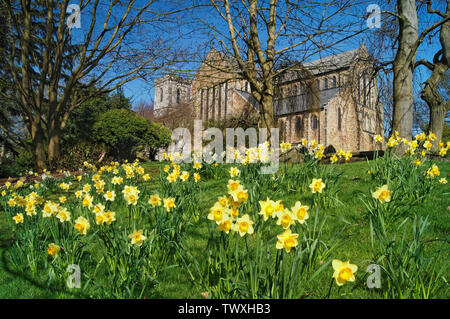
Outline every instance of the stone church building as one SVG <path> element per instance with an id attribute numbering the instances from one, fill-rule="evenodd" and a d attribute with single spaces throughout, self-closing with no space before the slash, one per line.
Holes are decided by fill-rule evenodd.
<path id="1" fill-rule="evenodd" d="M 370 57 L 364 44 L 359 48 L 305 63 L 299 67 L 291 68 L 277 77 L 274 101 L 274 115 L 280 129 L 281 139 L 295 144 L 300 142 L 302 138 L 313 139 L 326 146 L 331 145 L 336 149 L 342 148 L 347 151 L 368 151 L 374 149 L 373 137 L 377 134 L 383 135 L 383 108 L 378 99 L 377 83 Z M 252 96 L 249 83 L 241 78 L 237 64 L 232 58 L 212 48 L 193 78 L 194 79 L 183 79 L 170 74 L 155 80 L 155 91 L 154 106 L 155 114 L 161 114 L 169 105 L 186 104 L 192 106 L 195 119 L 210 120 L 220 120 L 232 117 L 245 117 L 258 112 L 259 104 Z"/>

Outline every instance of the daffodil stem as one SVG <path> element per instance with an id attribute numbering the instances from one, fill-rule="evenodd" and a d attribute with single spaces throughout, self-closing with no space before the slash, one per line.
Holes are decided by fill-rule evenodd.
<path id="1" fill-rule="evenodd" d="M 326 297 L 326 299 L 329 299 L 331 292 L 333 284 L 333 279 L 331 279 L 329 288 L 328 293 Z"/>
<path id="2" fill-rule="evenodd" d="M 247 255 L 249 252 L 248 243 L 247 238 L 248 236 L 245 237 L 245 243 Z"/>

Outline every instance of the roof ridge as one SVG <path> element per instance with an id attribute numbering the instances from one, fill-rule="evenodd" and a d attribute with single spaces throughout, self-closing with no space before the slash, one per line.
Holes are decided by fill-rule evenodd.
<path id="1" fill-rule="evenodd" d="M 362 48 L 360 47 L 357 48 L 345 51 L 323 57 L 307 62 L 306 61 L 303 65 L 305 66 L 311 64 L 316 63 L 320 61 L 326 60 L 330 60 L 331 58 L 340 56 L 344 55 L 348 55 L 351 53 L 357 54 L 356 53 Z"/>

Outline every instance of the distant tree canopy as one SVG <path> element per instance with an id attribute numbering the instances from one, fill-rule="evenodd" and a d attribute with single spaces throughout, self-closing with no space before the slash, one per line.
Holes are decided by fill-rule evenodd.
<path id="1" fill-rule="evenodd" d="M 102 93 L 87 101 L 74 110 L 71 115 L 62 138 L 63 142 L 63 149 L 71 148 L 78 143 L 82 142 L 89 143 L 95 143 L 96 139 L 93 135 L 93 127 L 101 115 L 113 109 L 131 109 L 131 101 L 123 95 L 122 91 L 120 90 L 113 94 Z M 96 89 L 88 89 L 91 91 Z"/>
<path id="2" fill-rule="evenodd" d="M 154 124 L 149 120 L 131 111 L 131 100 L 126 98 L 121 90 L 111 93 L 95 93 L 96 88 L 89 88 L 84 94 L 94 96 L 73 110 L 61 138 L 61 145 L 62 153 L 58 163 L 58 169 L 75 169 L 80 167 L 85 160 L 97 164 L 100 160 L 115 159 L 123 159 L 134 160 L 136 152 L 148 147 L 151 157 L 159 145 L 165 146 L 170 140 L 170 131 L 165 127 L 159 124 Z M 0 167 L 0 176 L 18 176 L 28 169 L 35 169 L 33 162 L 33 155 L 27 147 L 19 147 L 12 162 L 18 162 L 13 170 Z M 29 137 L 24 143 L 31 144 L 31 140 Z"/>
<path id="3" fill-rule="evenodd" d="M 102 92 L 111 92 L 128 82 L 142 76 L 149 76 L 170 60 L 170 36 L 157 41 L 150 30 L 160 27 L 163 12 L 157 8 L 157 1 L 94 1 L 86 0 L 78 1 L 78 13 L 82 15 L 82 35 L 77 38 L 72 30 L 77 19 L 68 0 L 59 1 L 53 0 L 46 1 L 28 0 L 21 1 L 0 0 L 0 95 L 2 99 L 0 105 L 1 133 L 5 132 L 7 139 L 15 142 L 17 127 L 24 131 L 18 144 L 23 144 L 31 154 L 38 170 L 59 166 L 61 161 L 63 137 L 69 120 L 76 109 Z M 12 112 L 4 101 L 14 106 L 16 124 L 6 125 Z M 32 143 L 23 143 L 25 139 L 30 139 Z M 135 44 L 138 36 L 139 43 Z"/>
<path id="4" fill-rule="evenodd" d="M 106 146 L 110 155 L 117 159 L 123 160 L 126 159 L 131 160 L 136 157 L 137 151 L 144 151 L 146 147 L 150 147 L 150 156 L 154 157 L 158 147 L 165 147 L 169 145 L 171 140 L 171 131 L 159 123 L 153 123 L 149 120 L 138 115 L 132 111 L 123 108 L 121 109 L 113 109 L 101 115 L 93 127 L 93 135 L 96 140 Z"/>

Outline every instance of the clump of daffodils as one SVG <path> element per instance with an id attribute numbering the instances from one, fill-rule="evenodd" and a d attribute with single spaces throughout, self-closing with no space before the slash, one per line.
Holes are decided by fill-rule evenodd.
<path id="1" fill-rule="evenodd" d="M 227 186 L 228 190 L 228 195 L 219 197 L 218 199 L 210 209 L 207 218 L 217 224 L 219 231 L 223 231 L 228 234 L 230 230 L 238 232 L 240 236 L 244 236 L 246 234 L 252 234 L 254 230 L 253 227 L 253 222 L 247 214 L 246 214 L 241 217 L 239 215 L 239 207 L 248 200 L 248 191 L 241 185 L 239 180 L 233 180 L 229 179 Z"/>
<path id="2" fill-rule="evenodd" d="M 431 168 L 429 168 L 426 172 L 426 177 L 428 178 L 432 178 L 440 176 L 440 174 L 439 167 L 437 165 L 433 164 Z"/>
<path id="3" fill-rule="evenodd" d="M 124 194 L 124 198 L 128 205 L 132 205 L 134 206 L 136 205 L 139 198 L 139 194 L 140 192 L 137 187 L 133 186 L 125 186 L 123 191 L 121 192 Z"/>
<path id="4" fill-rule="evenodd" d="M 341 149 L 339 149 L 337 153 L 332 155 L 330 158 L 331 163 L 335 163 L 342 159 L 344 159 L 345 162 L 349 162 L 352 157 L 352 153 L 348 151 L 345 151 Z"/>
<path id="5" fill-rule="evenodd" d="M 292 147 L 291 143 L 287 142 L 282 142 L 280 145 L 281 152 L 284 153 L 288 152 Z"/>
<path id="6" fill-rule="evenodd" d="M 278 240 L 276 246 L 277 249 L 285 249 L 285 251 L 289 253 L 293 247 L 298 246 L 298 234 L 292 233 L 290 227 L 295 225 L 296 223 L 303 224 L 309 217 L 308 211 L 310 206 L 304 205 L 298 200 L 291 209 L 286 208 L 280 201 L 274 201 L 267 197 L 265 201 L 259 201 L 260 207 L 260 211 L 258 214 L 262 216 L 265 222 L 270 218 L 277 219 L 276 224 L 280 226 L 284 229 L 283 233 L 277 236 Z"/>
<path id="7" fill-rule="evenodd" d="M 60 183 L 60 188 L 64 191 L 68 191 L 70 187 L 70 184 L 66 183 Z"/>
<path id="8" fill-rule="evenodd" d="M 314 139 L 309 141 L 303 138 L 297 146 L 297 148 L 307 155 L 312 157 L 320 161 L 325 155 L 325 144 L 320 144 Z M 333 155 L 331 155 L 330 159 L 331 163 L 336 163 L 343 158 L 347 163 L 352 157 L 352 153 L 341 149 Z"/>
<path id="9" fill-rule="evenodd" d="M 380 143 L 382 143 L 384 141 L 384 137 L 380 135 L 376 134 L 378 135 L 375 135 L 374 138 L 375 142 Z"/>
<path id="10" fill-rule="evenodd" d="M 95 217 L 97 225 L 109 225 L 113 222 L 116 221 L 115 214 L 116 216 L 116 213 L 112 211 L 105 211 L 97 213 Z"/>
<path id="11" fill-rule="evenodd" d="M 228 146 L 226 151 L 221 155 L 221 159 L 225 157 L 227 162 L 237 162 L 243 165 L 246 165 L 256 163 L 267 163 L 270 161 L 271 155 L 276 151 L 272 148 L 271 148 L 268 142 L 264 142 L 257 147 L 249 148 L 242 148 L 238 149 Z M 280 147 L 284 150 L 289 150 L 291 146 L 287 143 L 288 144 L 284 144 Z M 236 175 L 231 177 L 237 177 Z"/>
<path id="12" fill-rule="evenodd" d="M 298 150 L 299 149 L 303 148 L 305 152 L 306 150 L 306 155 L 312 156 L 316 159 L 320 160 L 324 157 L 324 153 L 325 147 L 323 144 L 319 144 L 315 139 L 309 141 L 306 139 L 302 139 L 300 143 L 297 146 Z"/>
<path id="13" fill-rule="evenodd" d="M 398 132 L 396 130 L 389 138 L 386 144 L 388 148 L 392 149 L 401 144 L 408 146 L 405 150 L 405 154 L 411 157 L 415 155 L 417 150 L 420 157 L 425 157 L 427 153 L 431 150 L 433 146 L 433 142 L 437 140 L 436 136 L 432 131 L 427 135 L 426 133 L 422 133 L 415 135 L 414 139 L 410 141 L 408 139 L 400 137 Z M 441 156 L 445 157 L 449 144 L 445 145 L 441 142 L 439 145 L 440 150 L 439 152 Z M 378 135 L 374 137 L 375 141 L 380 142 L 384 140 L 384 138 Z"/>

